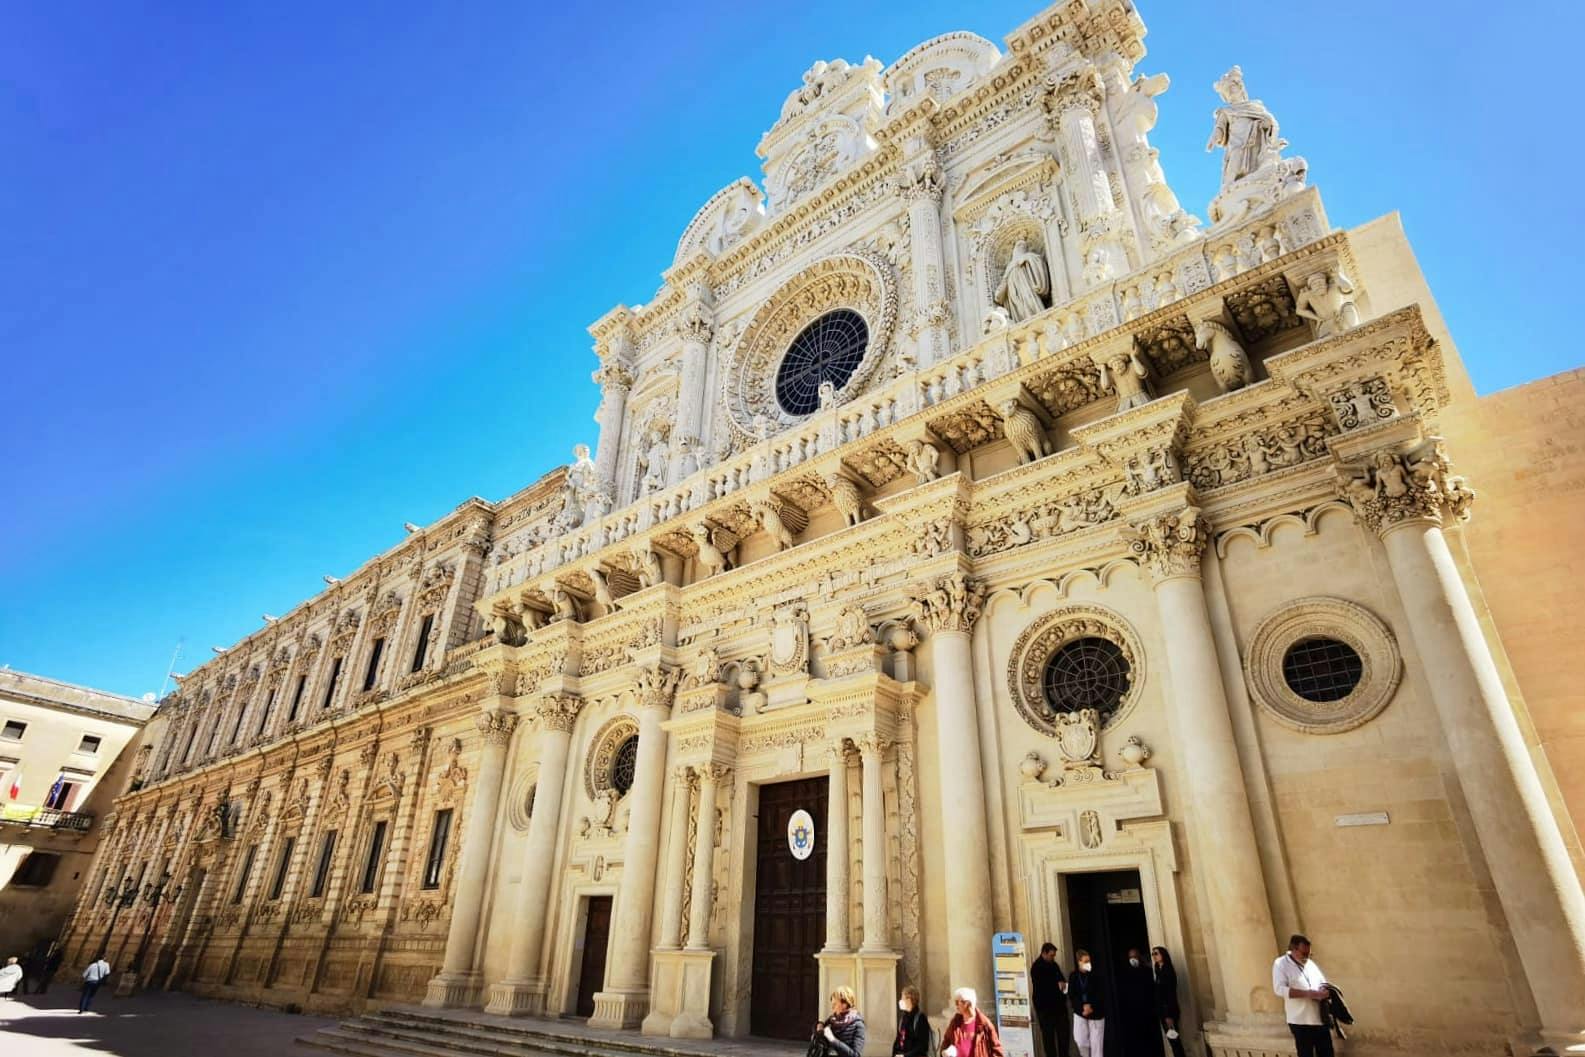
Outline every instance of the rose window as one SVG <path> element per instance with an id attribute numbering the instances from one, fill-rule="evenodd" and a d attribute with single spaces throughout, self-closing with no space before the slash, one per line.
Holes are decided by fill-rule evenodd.
<path id="1" fill-rule="evenodd" d="M 819 392 L 821 385 L 828 382 L 838 391 L 845 386 L 863 361 L 869 339 L 869 331 L 863 317 L 848 308 L 826 313 L 805 327 L 794 339 L 783 358 L 775 379 L 776 399 L 782 410 L 791 415 L 807 415 L 819 408 Z"/>
<path id="2" fill-rule="evenodd" d="M 1107 638 L 1087 636 L 1067 642 L 1054 652 L 1046 664 L 1042 680 L 1047 704 L 1057 714 L 1096 709 L 1104 723 L 1117 709 L 1130 687 L 1131 667 L 1120 646 Z"/>

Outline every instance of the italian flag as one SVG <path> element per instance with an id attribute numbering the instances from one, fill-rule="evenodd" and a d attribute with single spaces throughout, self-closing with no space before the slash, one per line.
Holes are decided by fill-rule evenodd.
<path id="1" fill-rule="evenodd" d="M 19 763 L 11 772 L 10 781 L 8 787 L 8 796 L 10 800 L 15 800 L 19 797 L 21 789 L 21 768 Z"/>

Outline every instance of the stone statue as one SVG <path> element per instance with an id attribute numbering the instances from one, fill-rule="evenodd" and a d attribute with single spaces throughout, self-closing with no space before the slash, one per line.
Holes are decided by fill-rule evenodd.
<path id="1" fill-rule="evenodd" d="M 1295 298 L 1295 314 L 1313 322 L 1317 339 L 1329 337 L 1356 328 L 1359 323 L 1358 311 L 1353 299 L 1354 288 L 1348 277 L 1341 270 L 1319 271 L 1309 276 L 1304 287 Z"/>
<path id="2" fill-rule="evenodd" d="M 1045 310 L 1050 289 L 1050 279 L 1045 260 L 1039 251 L 1031 249 L 1027 238 L 1019 238 L 995 292 L 994 301 L 1006 309 L 1012 322 L 1017 323 L 1035 316 Z"/>
<path id="3" fill-rule="evenodd" d="M 917 483 L 924 484 L 937 479 L 939 475 L 938 466 L 941 454 L 936 446 L 922 439 L 914 439 L 909 444 L 905 459 L 907 469 L 914 474 Z"/>
<path id="4" fill-rule="evenodd" d="M 1215 110 L 1213 131 L 1207 146 L 1207 152 L 1221 146 L 1224 152 L 1221 186 L 1224 190 L 1234 183 L 1277 161 L 1286 141 L 1279 138 L 1277 121 L 1261 101 L 1248 99 L 1240 66 L 1235 65 L 1213 86 L 1225 105 Z"/>
<path id="5" fill-rule="evenodd" d="M 567 506 L 582 513 L 582 520 L 587 520 L 604 514 L 604 494 L 598 472 L 591 458 L 588 446 L 583 443 L 574 446 L 574 460 L 565 479 L 573 502 Z M 567 525 L 569 529 L 577 525 Z"/>
<path id="6" fill-rule="evenodd" d="M 1118 396 L 1117 413 L 1149 403 L 1153 399 L 1147 387 L 1148 371 L 1135 350 L 1131 349 L 1125 354 L 1117 354 L 1100 365 L 1100 380 L 1102 387 L 1112 389 Z"/>
<path id="7" fill-rule="evenodd" d="M 1241 344 L 1226 325 L 1216 320 L 1202 319 L 1194 325 L 1196 347 L 1209 353 L 1209 366 L 1213 377 L 1219 389 L 1224 393 L 1243 388 L 1252 380 L 1252 369 L 1246 352 Z"/>
<path id="8" fill-rule="evenodd" d="M 641 489 L 645 494 L 665 488 L 669 449 L 664 428 L 657 424 L 651 428 L 648 437 L 649 444 L 645 452 L 640 458 L 640 467 L 644 474 L 641 483 Z"/>

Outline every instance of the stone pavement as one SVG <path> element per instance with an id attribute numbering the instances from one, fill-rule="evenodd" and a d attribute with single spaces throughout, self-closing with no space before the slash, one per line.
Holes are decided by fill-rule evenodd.
<path id="1" fill-rule="evenodd" d="M 84 1050 L 97 1051 L 117 1057 L 176 1057 L 187 1054 L 233 1057 L 304 1057 L 313 1052 L 293 1042 L 299 1036 L 336 1023 L 334 1018 L 297 1015 L 225 1002 L 200 999 L 181 992 L 154 992 L 116 999 L 107 988 L 100 990 L 89 1013 L 77 1014 L 77 990 L 56 984 L 44 995 L 19 996 L 0 1003 L 0 1053 L 10 1057 L 81 1057 Z"/>

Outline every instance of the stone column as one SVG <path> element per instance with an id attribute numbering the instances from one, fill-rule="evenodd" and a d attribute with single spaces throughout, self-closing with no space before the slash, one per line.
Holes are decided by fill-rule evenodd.
<path id="1" fill-rule="evenodd" d="M 862 759 L 862 825 L 864 930 L 861 950 L 868 952 L 890 952 L 888 921 L 886 833 L 882 775 L 882 758 L 890 742 L 872 732 L 860 738 L 858 743 Z"/>
<path id="2" fill-rule="evenodd" d="M 851 843 L 848 830 L 848 747 L 845 739 L 840 739 L 829 748 L 830 758 L 829 786 L 826 828 L 827 909 L 826 914 L 827 934 L 825 952 L 846 952 L 850 950 L 850 928 L 849 924 Z"/>
<path id="3" fill-rule="evenodd" d="M 1477 835 L 1541 1019 L 1541 1044 L 1569 1053 L 1585 1040 L 1585 897 L 1475 611 L 1443 533 L 1444 520 L 1466 517 L 1472 494 L 1451 476 L 1439 447 L 1415 459 L 1382 453 L 1361 473 L 1344 492 L 1361 519 L 1381 536 L 1388 563 Z"/>
<path id="4" fill-rule="evenodd" d="M 1191 833 L 1196 863 L 1215 864 L 1203 872 L 1211 919 L 1205 933 L 1214 939 L 1229 1029 L 1281 1028 L 1274 1016 L 1278 1005 L 1269 983 L 1276 942 L 1248 799 L 1201 578 L 1200 559 L 1210 533 L 1197 508 L 1191 506 L 1144 521 L 1132 529 L 1131 549 L 1152 580 L 1165 639 L 1169 706 L 1184 761 L 1185 802 L 1193 805 Z"/>
<path id="5" fill-rule="evenodd" d="M 475 790 L 462 843 L 442 969 L 429 982 L 422 1004 L 435 1008 L 470 1006 L 476 1003 L 481 982 L 475 956 L 497 811 L 503 782 L 507 750 L 518 721 L 517 715 L 500 711 L 484 711 L 475 722 L 483 738 L 474 785 Z"/>
<path id="6" fill-rule="evenodd" d="M 685 938 L 682 934 L 684 916 L 683 883 L 687 867 L 688 845 L 688 825 L 692 799 L 693 773 L 689 767 L 677 767 L 674 772 L 674 786 L 671 817 L 669 826 L 670 838 L 667 854 L 660 949 L 680 949 Z"/>
<path id="7" fill-rule="evenodd" d="M 993 930 L 986 805 L 974 687 L 970 631 L 983 610 L 984 588 L 977 582 L 955 572 L 915 588 L 913 603 L 916 620 L 929 634 L 942 810 L 941 832 L 951 834 L 952 852 L 943 858 L 946 890 L 948 977 L 952 987 L 970 986 L 983 995 L 993 995 L 989 946 Z"/>
<path id="8" fill-rule="evenodd" d="M 1063 185 L 1072 190 L 1078 205 L 1079 218 L 1089 223 L 1114 208 L 1094 117 L 1101 103 L 1101 86 L 1093 70 L 1087 69 L 1064 78 L 1058 85 L 1052 98 L 1055 122 L 1064 147 L 1065 162 L 1071 170 Z"/>
<path id="9" fill-rule="evenodd" d="M 619 891 L 614 911 L 611 955 L 604 988 L 594 996 L 595 1011 L 590 1026 L 618 1029 L 638 1026 L 648 1009 L 649 959 L 655 889 L 655 873 L 659 851 L 661 804 L 666 765 L 668 737 L 663 725 L 668 718 L 680 669 L 658 665 L 639 669 L 636 691 L 642 704 L 637 755 Z"/>
<path id="10" fill-rule="evenodd" d="M 945 289 L 940 206 L 946 184 L 945 176 L 932 147 L 903 168 L 897 179 L 898 194 L 908 204 L 910 256 L 917 316 L 912 322 L 916 328 L 918 366 L 927 367 L 948 357 L 951 352 L 949 325 L 951 310 Z"/>
<path id="11" fill-rule="evenodd" d="M 683 311 L 678 327 L 682 342 L 677 419 L 672 439 L 667 486 L 678 484 L 697 469 L 697 453 L 701 445 L 703 414 L 706 403 L 705 378 L 709 344 L 714 334 L 713 314 L 702 300 L 697 300 Z"/>
<path id="12" fill-rule="evenodd" d="M 609 488 L 614 486 L 616 462 L 620 445 L 625 402 L 633 380 L 631 371 L 618 358 L 603 361 L 601 367 L 593 373 L 592 378 L 602 388 L 602 398 L 595 416 L 599 431 L 594 462 L 602 487 Z"/>
<path id="13" fill-rule="evenodd" d="M 689 950 L 705 950 L 709 948 L 708 928 L 713 901 L 713 869 L 715 812 L 717 808 L 717 792 L 721 782 L 730 776 L 732 770 L 724 765 L 710 764 L 699 768 L 700 782 L 700 799 L 696 842 L 694 850 L 694 863 L 687 945 Z"/>
<path id="14" fill-rule="evenodd" d="M 574 694 L 557 693 L 544 695 L 535 705 L 539 723 L 539 760 L 535 802 L 522 861 L 523 877 L 513 918 L 499 924 L 511 932 L 506 979 L 491 985 L 485 1012 L 506 1015 L 537 1014 L 543 1010 L 545 994 L 544 982 L 538 976 L 552 875 L 557 859 L 556 840 L 572 730 L 583 700 Z"/>

